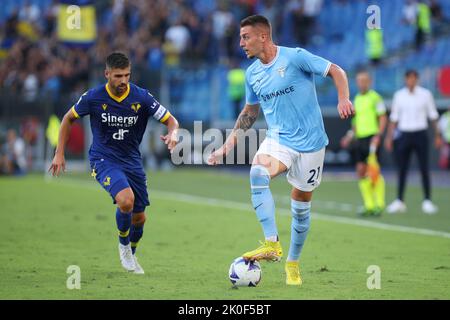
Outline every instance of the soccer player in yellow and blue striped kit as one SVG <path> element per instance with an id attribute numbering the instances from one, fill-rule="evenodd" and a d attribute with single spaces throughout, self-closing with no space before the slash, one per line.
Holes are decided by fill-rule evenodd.
<path id="1" fill-rule="evenodd" d="M 77 119 L 89 115 L 93 141 L 89 151 L 89 159 L 92 172 L 91 174 L 110 195 L 117 206 L 116 215 L 116 220 L 119 233 L 119 254 L 122 265 L 127 271 L 141 274 L 145 273 L 135 257 L 136 247 L 143 234 L 143 229 L 146 218 L 144 208 L 150 204 L 147 191 L 147 182 L 139 149 L 148 121 L 151 117 L 167 126 L 169 131 L 166 136 L 160 136 L 171 152 L 176 145 L 178 140 L 177 135 L 178 123 L 168 110 L 157 101 L 148 90 L 139 87 L 129 81 L 131 73 L 131 63 L 125 54 L 118 52 L 114 52 L 107 57 L 105 75 L 107 83 L 89 90 L 82 95 L 77 102 L 65 115 L 62 121 L 59 136 L 59 142 L 49 171 L 55 176 L 65 169 L 64 149 L 68 139 L 72 123 Z"/>

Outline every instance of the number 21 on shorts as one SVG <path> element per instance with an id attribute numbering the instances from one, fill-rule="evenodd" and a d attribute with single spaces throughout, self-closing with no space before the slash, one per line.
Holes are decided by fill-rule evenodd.
<path id="1" fill-rule="evenodd" d="M 310 184 L 314 185 L 320 181 L 321 168 L 319 165 L 317 168 L 309 170 L 309 178 L 307 181 L 308 184 Z"/>

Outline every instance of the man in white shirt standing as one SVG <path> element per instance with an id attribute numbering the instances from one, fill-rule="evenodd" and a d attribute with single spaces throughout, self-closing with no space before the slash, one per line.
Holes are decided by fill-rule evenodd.
<path id="1" fill-rule="evenodd" d="M 438 115 L 432 94 L 429 90 L 417 85 L 418 81 L 418 73 L 414 70 L 408 70 L 405 74 L 405 87 L 397 91 L 394 95 L 390 117 L 390 121 L 387 134 L 385 141 L 385 147 L 389 152 L 394 148 L 394 153 L 398 167 L 398 180 L 397 199 L 392 202 L 387 208 L 387 213 L 400 213 L 406 211 L 406 206 L 404 202 L 404 194 L 407 174 L 411 156 L 414 151 L 417 154 L 422 180 L 424 199 L 422 203 L 422 211 L 427 214 L 435 214 L 438 210 L 437 206 L 432 203 L 431 198 L 431 187 L 428 158 L 428 139 L 427 132 L 429 119 L 431 121 L 435 135 L 434 142 L 437 149 L 442 143 L 437 124 Z"/>

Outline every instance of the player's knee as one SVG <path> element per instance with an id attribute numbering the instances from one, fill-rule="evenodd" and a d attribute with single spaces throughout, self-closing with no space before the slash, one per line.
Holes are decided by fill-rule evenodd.
<path id="1" fill-rule="evenodd" d="M 116 195 L 115 199 L 117 204 L 123 213 L 124 212 L 128 212 L 132 211 L 134 205 L 135 197 L 133 192 L 131 188 L 127 188 L 122 190 Z"/>
<path id="2" fill-rule="evenodd" d="M 297 201 L 306 202 L 311 202 L 312 200 L 313 191 L 303 191 L 296 188 L 292 188 L 291 197 L 293 199 Z"/>
<path id="3" fill-rule="evenodd" d="M 268 187 L 270 183 L 270 174 L 268 170 L 263 166 L 259 165 L 254 165 L 251 167 L 250 174 L 250 183 L 252 188 L 261 188 Z"/>
<path id="4" fill-rule="evenodd" d="M 121 197 L 117 200 L 117 204 L 121 212 L 128 213 L 132 211 L 134 206 L 134 196 L 131 192 L 131 194 L 127 194 L 126 196 Z"/>

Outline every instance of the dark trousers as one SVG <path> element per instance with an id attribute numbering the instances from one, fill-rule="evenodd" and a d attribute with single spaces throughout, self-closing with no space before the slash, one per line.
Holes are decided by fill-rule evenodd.
<path id="1" fill-rule="evenodd" d="M 409 167 L 411 155 L 413 152 L 417 154 L 422 181 L 422 185 L 425 199 L 431 199 L 430 177 L 429 173 L 428 150 L 428 143 L 427 130 L 421 130 L 423 131 L 409 132 L 401 132 L 399 137 L 394 142 L 394 150 L 398 171 L 398 191 L 397 198 L 403 201 L 404 197 L 404 193 L 406 185 L 407 175 Z"/>

